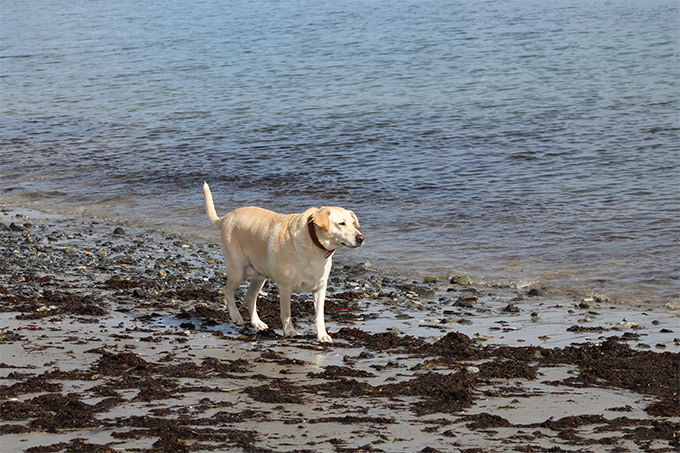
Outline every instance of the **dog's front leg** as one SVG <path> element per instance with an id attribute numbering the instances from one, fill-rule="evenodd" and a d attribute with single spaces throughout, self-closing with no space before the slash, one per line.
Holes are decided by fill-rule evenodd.
<path id="1" fill-rule="evenodd" d="M 291 318 L 291 306 L 290 308 L 292 291 L 291 288 L 286 287 L 279 285 L 280 303 L 280 315 L 282 323 L 283 331 L 285 336 L 295 336 L 300 335 L 294 330 Z"/>
<path id="2" fill-rule="evenodd" d="M 324 310 L 327 283 L 325 280 L 317 289 L 313 291 L 313 295 L 315 312 L 315 324 L 317 332 L 317 338 L 319 342 L 333 343 L 332 339 L 328 334 L 325 327 Z"/>
<path id="3" fill-rule="evenodd" d="M 261 276 L 257 276 L 252 279 L 250 286 L 246 294 L 245 298 L 248 308 L 252 326 L 257 330 L 264 330 L 268 329 L 267 324 L 260 320 L 257 311 L 257 297 L 265 282 L 267 279 Z"/>

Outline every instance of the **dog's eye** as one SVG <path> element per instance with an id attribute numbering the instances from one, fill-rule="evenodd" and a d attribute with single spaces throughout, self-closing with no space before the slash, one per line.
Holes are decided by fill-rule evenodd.
<path id="1" fill-rule="evenodd" d="M 344 222 L 340 222 L 339 224 L 340 226 L 344 226 L 347 224 Z"/>

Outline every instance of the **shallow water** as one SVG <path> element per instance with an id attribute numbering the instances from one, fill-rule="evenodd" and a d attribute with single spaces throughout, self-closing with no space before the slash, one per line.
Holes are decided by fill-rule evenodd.
<path id="1" fill-rule="evenodd" d="M 341 253 L 340 260 L 370 260 L 375 266 L 408 274 L 468 274 L 477 282 L 549 287 L 559 292 L 610 297 L 623 303 L 680 304 L 680 207 L 678 59 L 680 36 L 678 4 L 671 1 L 556 2 L 518 1 L 358 1 L 345 3 L 297 1 L 285 2 L 164 2 L 161 6 L 137 2 L 0 2 L 0 203 L 65 213 L 80 213 L 153 226 L 216 241 L 202 208 L 202 180 L 210 182 L 219 214 L 248 203 L 284 212 L 298 212 L 311 205 L 338 204 L 357 211 L 368 243 L 357 251 Z"/>

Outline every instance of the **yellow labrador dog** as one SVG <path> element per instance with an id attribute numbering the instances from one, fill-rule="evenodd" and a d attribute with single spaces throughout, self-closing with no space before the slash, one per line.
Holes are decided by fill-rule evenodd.
<path id="1" fill-rule="evenodd" d="M 359 222 L 354 212 L 340 207 L 311 208 L 302 213 L 284 215 L 256 207 L 245 207 L 237 209 L 221 218 L 217 215 L 209 185 L 205 182 L 203 189 L 208 217 L 221 231 L 222 248 L 227 266 L 227 281 L 224 292 L 231 321 L 242 326 L 243 320 L 235 304 L 234 291 L 244 280 L 251 279 L 251 283 L 245 297 L 252 325 L 260 331 L 269 328 L 258 316 L 256 306 L 257 297 L 266 280 L 273 279 L 278 285 L 280 296 L 280 313 L 284 335 L 290 336 L 298 335 L 292 326 L 290 306 L 291 296 L 294 292 L 311 291 L 313 295 L 317 338 L 321 342 L 333 342 L 325 329 L 324 308 L 327 282 L 332 263 L 332 253 L 342 246 L 355 248 L 362 245 L 364 237 L 359 230 Z"/>

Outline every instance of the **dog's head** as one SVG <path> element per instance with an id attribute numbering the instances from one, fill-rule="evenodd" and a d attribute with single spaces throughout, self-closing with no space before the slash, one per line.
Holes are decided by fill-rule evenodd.
<path id="1" fill-rule="evenodd" d="M 354 248 L 361 246 L 365 239 L 359 230 L 359 222 L 354 212 L 340 207 L 331 207 L 323 206 L 317 210 L 313 217 L 314 224 L 322 230 L 324 238 L 338 246 L 346 246 Z"/>

